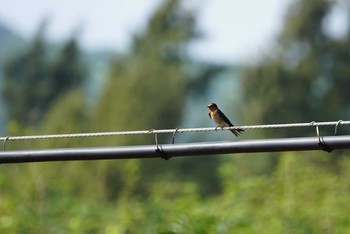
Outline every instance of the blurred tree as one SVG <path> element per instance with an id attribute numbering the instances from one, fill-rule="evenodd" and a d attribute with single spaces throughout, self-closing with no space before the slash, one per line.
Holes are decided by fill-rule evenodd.
<path id="1" fill-rule="evenodd" d="M 59 99 L 52 103 L 52 104 L 44 118 L 42 122 L 42 131 L 45 131 L 45 133 L 53 133 L 58 134 L 83 132 L 87 131 L 89 122 L 89 117 L 87 109 L 87 104 L 84 95 L 83 91 L 80 89 L 75 89 L 65 93 Z M 61 147 L 69 147 L 73 146 L 77 147 L 77 143 L 81 141 L 86 143 L 87 139 L 66 139 L 66 142 L 63 138 L 58 145 Z M 47 147 L 52 147 L 52 145 L 44 144 Z"/>
<path id="2" fill-rule="evenodd" d="M 135 36 L 130 54 L 123 57 L 116 58 L 111 65 L 109 79 L 98 106 L 95 124 L 96 130 L 104 131 L 174 128 L 179 127 L 185 105 L 187 88 L 191 85 L 185 71 L 186 57 L 186 45 L 197 36 L 193 12 L 181 6 L 181 0 L 169 0 L 164 2 L 151 18 L 147 27 L 142 34 Z M 158 159 L 151 160 L 135 160 L 110 164 L 107 175 L 108 187 L 113 191 L 120 191 L 122 187 L 114 178 L 121 178 L 128 191 L 144 192 L 149 190 L 148 185 L 154 179 L 158 180 L 173 177 L 176 170 L 178 179 L 191 180 L 198 179 L 199 183 L 206 192 L 218 190 L 215 160 L 204 161 L 192 160 L 191 162 L 187 160 L 186 171 L 182 168 L 186 163 L 180 160 L 169 165 L 165 161 Z M 113 139 L 103 139 L 100 144 L 113 145 L 155 144 L 153 135 L 143 135 Z M 159 143 L 169 143 L 170 136 L 159 135 Z M 205 174 L 213 175 L 211 181 L 204 180 L 200 177 Z"/>
<path id="3" fill-rule="evenodd" d="M 222 193 L 206 198 L 199 196 L 203 187 L 211 187 L 216 179 L 215 157 L 195 158 L 183 160 L 178 159 L 167 162 L 160 160 L 137 160 L 86 162 L 37 163 L 29 164 L 3 165 L 0 171 L 0 233 L 214 233 L 279 233 L 349 233 L 350 185 L 350 158 L 342 158 L 336 162 L 339 166 L 336 172 L 321 167 L 312 160 L 316 156 L 328 165 L 331 158 L 318 152 L 309 152 L 300 157 L 300 153 L 280 153 L 280 160 L 274 171 L 269 176 L 249 173 L 249 165 L 242 166 L 239 160 L 251 155 L 227 157 L 227 163 L 221 163 L 220 176 L 222 183 Z M 147 49 L 135 44 L 131 54 L 114 62 L 111 67 L 110 77 L 97 109 L 93 124 L 86 114 L 85 101 L 81 88 L 69 90 L 52 102 L 42 124 L 43 131 L 59 133 L 87 129 L 91 124 L 98 130 L 109 130 L 168 127 L 176 127 L 183 111 L 183 96 L 189 85 L 182 70 L 184 62 L 180 56 L 169 60 L 155 52 L 164 41 L 160 40 L 153 45 L 155 49 Z M 288 114 L 311 116 L 298 110 L 294 112 L 289 108 L 299 108 L 297 95 L 291 96 L 291 105 L 282 95 L 292 93 L 280 81 L 298 90 L 299 86 L 288 80 L 277 71 L 282 71 L 298 83 L 309 82 L 306 72 L 303 79 L 295 75 L 303 66 L 284 61 L 282 66 L 279 59 L 272 59 L 251 70 L 260 75 L 261 83 L 253 76 L 246 79 L 256 85 L 246 90 L 247 112 L 246 121 L 285 121 L 286 117 L 279 113 L 281 119 L 271 117 L 278 111 L 270 102 L 286 110 Z M 133 138 L 107 138 L 93 144 L 129 144 L 154 143 L 151 135 Z M 89 140 L 85 138 L 80 142 L 57 141 L 55 146 L 67 147 L 78 144 L 90 145 Z M 299 2 L 297 13 L 304 12 L 307 3 Z M 273 89 L 282 88 L 280 96 L 268 90 Z M 175 2 L 171 1 L 162 5 L 161 10 Z M 340 62 L 336 67 L 342 64 L 347 71 L 346 63 Z M 204 72 L 209 76 L 215 69 Z M 177 115 L 168 117 L 166 111 Z M 277 98 L 283 98 L 284 107 Z M 264 113 L 265 104 L 270 112 Z M 140 36 L 137 40 L 149 41 Z M 288 137 L 289 132 L 279 133 Z M 256 154 L 254 160 L 249 164 L 256 164 Z M 171 13 L 178 8 L 169 8 Z M 319 57 L 310 59 L 314 63 Z M 158 32 L 153 30 L 152 37 Z M 345 50 L 341 54 L 346 58 Z M 338 77 L 332 76 L 338 83 Z M 263 136 L 269 135 L 262 131 Z M 143 35 L 148 35 L 147 29 Z M 146 193 L 150 196 L 140 196 Z"/>
<path id="4" fill-rule="evenodd" d="M 343 3 L 339 1 L 318 0 L 306 1 L 299 0 L 293 3 L 285 19 L 285 27 L 278 40 L 278 46 L 270 50 L 271 54 L 258 65 L 245 69 L 242 79 L 244 92 L 244 97 L 242 111 L 243 118 L 247 123 L 259 124 L 322 121 L 331 121 L 350 118 L 350 108 L 348 87 L 350 86 L 350 69 L 348 62 L 350 43 L 350 28 L 349 23 L 344 30 L 346 33 L 344 37 L 337 39 L 327 31 L 327 27 L 331 27 L 328 19 L 335 17 L 333 9 Z M 255 136 L 265 137 L 274 136 L 282 137 L 301 136 L 315 136 L 315 128 L 291 129 L 283 129 L 254 132 Z M 260 171 L 270 171 L 270 167 L 278 161 L 278 157 L 261 157 L 259 165 L 264 165 Z M 320 130 L 322 135 L 333 134 L 334 128 L 321 127 Z M 251 162 L 251 156 L 244 159 L 250 161 L 245 165 L 258 165 Z M 342 9 L 349 12 L 349 8 Z M 347 23 L 350 19 L 348 13 Z"/>
<path id="5" fill-rule="evenodd" d="M 64 94 L 77 88 L 82 89 L 85 79 L 87 75 L 86 67 L 83 65 L 76 38 L 71 37 L 64 45 L 58 55 L 57 59 L 51 64 L 50 69 L 50 79 L 47 80 L 47 91 L 46 98 L 48 103 L 46 108 L 46 110 L 50 103 L 56 100 L 59 95 Z"/>
<path id="6" fill-rule="evenodd" d="M 185 91 L 185 74 L 182 67 L 184 49 L 186 45 L 194 35 L 194 19 L 190 12 L 183 10 L 180 6 L 180 1 L 174 0 L 164 2 L 151 19 L 144 33 L 135 37 L 131 53 L 127 56 L 116 59 L 111 66 L 110 79 L 107 84 L 106 89 L 102 96 L 98 113 L 99 124 L 97 128 L 109 130 L 116 129 L 121 130 L 161 128 L 177 127 L 181 117 L 181 110 L 184 105 Z M 153 138 L 147 136 L 137 141 L 140 143 L 153 142 Z"/>
<path id="7" fill-rule="evenodd" d="M 48 79 L 48 70 L 45 53 L 44 26 L 41 26 L 39 31 L 26 52 L 14 58 L 5 65 L 4 70 L 4 84 L 2 92 L 7 110 L 9 118 L 10 119 L 22 124 L 28 124 L 36 122 L 42 114 L 44 101 L 41 97 L 43 92 L 45 92 L 45 87 L 41 87 L 42 81 Z"/>
<path id="8" fill-rule="evenodd" d="M 350 85 L 350 68 L 347 64 L 348 60 L 350 43 L 349 32 L 349 24 L 346 36 L 340 39 L 335 39 L 326 32 L 328 17 L 334 17 L 332 10 L 339 1 L 313 0 L 311 1 L 296 1 L 286 17 L 284 30 L 279 38 L 279 46 L 272 51 L 272 56 L 254 67 L 247 68 L 243 76 L 243 81 L 245 98 L 244 103 L 244 118 L 248 122 L 257 124 L 322 121 L 345 119 L 350 118 L 350 105 L 349 101 L 350 95 L 347 89 Z M 283 129 L 278 131 L 280 137 L 296 135 L 301 135 L 298 129 Z M 314 133 L 314 129 L 307 129 L 307 134 Z"/>
<path id="9" fill-rule="evenodd" d="M 51 61 L 50 58 L 49 48 L 46 44 L 44 34 L 45 24 L 43 24 L 29 47 L 24 53 L 19 55 L 6 63 L 4 70 L 4 84 L 2 92 L 10 121 L 14 121 L 21 125 L 37 125 L 42 119 L 52 102 L 60 95 L 68 90 L 81 86 L 86 75 L 80 59 L 79 50 L 74 37 L 65 44 L 55 60 Z"/>

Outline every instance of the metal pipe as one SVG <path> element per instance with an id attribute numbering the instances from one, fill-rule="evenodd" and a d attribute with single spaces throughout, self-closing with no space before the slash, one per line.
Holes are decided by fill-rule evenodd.
<path id="1" fill-rule="evenodd" d="M 56 161 L 85 160 L 119 159 L 142 158 L 155 158 L 159 157 L 167 159 L 171 157 L 184 156 L 207 155 L 221 154 L 242 153 L 267 152 L 295 151 L 316 150 L 322 150 L 329 151 L 337 149 L 341 149 L 350 148 L 350 134 L 343 136 L 327 136 L 319 138 L 315 137 L 289 138 L 264 139 L 223 142 L 188 143 L 184 144 L 171 144 L 157 145 L 149 145 L 131 146 L 109 147 L 79 148 L 65 148 L 49 149 L 27 150 L 14 150 L 0 151 L 0 163 L 22 163 L 33 162 Z"/>

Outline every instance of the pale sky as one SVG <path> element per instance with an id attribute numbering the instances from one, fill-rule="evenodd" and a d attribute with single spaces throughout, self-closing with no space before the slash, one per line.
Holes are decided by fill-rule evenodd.
<path id="1" fill-rule="evenodd" d="M 49 24 L 47 32 L 50 39 L 57 41 L 68 38 L 76 29 L 80 29 L 79 38 L 85 49 L 96 49 L 105 48 L 117 51 L 122 51 L 127 49 L 131 36 L 144 27 L 149 17 L 162 0 L 129 0 L 125 1 L 117 0 L 102 0 L 96 1 L 74 0 L 0 0 L 0 20 L 15 29 L 18 34 L 29 39 L 37 29 L 40 22 L 45 18 L 49 18 Z M 206 37 L 191 46 L 191 54 L 205 60 L 229 62 L 242 62 L 251 60 L 266 50 L 283 26 L 283 20 L 288 4 L 293 0 L 188 0 L 198 10 L 198 21 L 199 27 Z"/>

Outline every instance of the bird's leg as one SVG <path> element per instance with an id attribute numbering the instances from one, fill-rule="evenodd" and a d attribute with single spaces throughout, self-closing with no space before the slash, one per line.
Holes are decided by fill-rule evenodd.
<path id="1" fill-rule="evenodd" d="M 216 125 L 215 131 L 219 131 L 217 129 L 220 127 L 223 132 L 223 126 L 218 125 L 217 127 Z"/>

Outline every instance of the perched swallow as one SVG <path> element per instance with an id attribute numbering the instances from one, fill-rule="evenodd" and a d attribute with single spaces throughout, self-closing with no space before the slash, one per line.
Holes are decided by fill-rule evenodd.
<path id="1" fill-rule="evenodd" d="M 210 109 L 209 116 L 218 126 L 216 126 L 221 128 L 222 129 L 224 127 L 230 127 L 234 126 L 221 110 L 219 109 L 215 103 L 212 103 L 207 106 Z M 236 128 L 230 130 L 235 136 L 239 136 L 244 130 L 240 128 Z"/>

